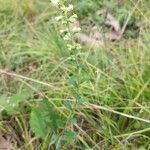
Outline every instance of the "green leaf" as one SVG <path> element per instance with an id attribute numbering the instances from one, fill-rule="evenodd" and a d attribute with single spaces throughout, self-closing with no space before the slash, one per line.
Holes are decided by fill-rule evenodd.
<path id="1" fill-rule="evenodd" d="M 31 113 L 30 121 L 30 125 L 32 130 L 35 134 L 37 137 L 45 138 L 48 133 L 48 129 L 46 125 L 46 123 L 44 119 L 38 109 L 34 108 Z"/>
<path id="2" fill-rule="evenodd" d="M 71 120 L 69 120 L 71 124 L 76 124 L 77 122 L 77 118 L 75 118 L 74 116 L 69 119 Z"/>
<path id="3" fill-rule="evenodd" d="M 11 99 L 13 102 L 18 103 L 22 101 L 24 101 L 28 99 L 31 95 L 32 94 L 28 91 L 30 90 L 24 89 L 19 93 L 17 94 L 12 96 Z"/>
<path id="4" fill-rule="evenodd" d="M 75 76 L 71 76 L 69 80 L 70 84 L 77 88 L 78 88 L 78 78 Z"/>
<path id="5" fill-rule="evenodd" d="M 79 82 L 81 84 L 90 80 L 91 79 L 87 76 L 85 76 L 81 78 Z"/>
<path id="6" fill-rule="evenodd" d="M 19 106 L 18 108 L 19 103 L 27 100 L 31 95 L 29 91 L 25 89 L 24 88 L 21 92 L 11 96 L 11 97 L 6 96 L 8 95 L 4 95 L 0 96 L 0 107 L 2 110 L 6 110 L 6 112 L 10 115 L 11 115 L 15 114 L 19 112 Z"/>
<path id="7" fill-rule="evenodd" d="M 85 64 L 79 64 L 79 69 L 80 69 L 85 72 L 87 73 L 88 71 L 89 70 L 87 65 Z"/>
<path id="8" fill-rule="evenodd" d="M 64 132 L 63 138 L 66 142 L 71 143 L 76 139 L 77 133 L 73 131 L 68 131 Z"/>
<path id="9" fill-rule="evenodd" d="M 41 113 L 43 118 L 45 118 L 45 120 L 49 126 L 52 130 L 57 130 L 58 128 L 62 128 L 64 127 L 64 123 L 63 119 L 60 115 L 58 111 L 55 109 L 53 105 L 51 105 L 47 99 L 45 99 L 39 103 L 39 109 Z"/>
<path id="10" fill-rule="evenodd" d="M 76 98 L 77 104 L 80 105 L 84 105 L 85 101 L 86 100 L 81 97 L 82 96 L 77 95 Z"/>
<path id="11" fill-rule="evenodd" d="M 73 111 L 71 104 L 71 102 L 66 100 L 64 101 L 64 105 L 69 111 Z"/>
<path id="12" fill-rule="evenodd" d="M 43 99 L 39 104 L 37 108 L 36 109 L 34 108 L 31 113 L 30 123 L 32 131 L 36 134 L 36 136 L 43 138 L 51 131 L 58 131 L 56 130 L 64 128 L 64 119 L 54 107 L 54 106 L 50 104 L 50 103 L 47 99 Z"/>

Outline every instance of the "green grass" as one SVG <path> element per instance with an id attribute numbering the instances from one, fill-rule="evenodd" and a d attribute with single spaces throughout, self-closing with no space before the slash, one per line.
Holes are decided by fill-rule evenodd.
<path id="1" fill-rule="evenodd" d="M 73 118 L 70 122 L 71 110 L 75 103 L 74 95 L 76 91 L 73 86 L 69 84 L 69 77 L 75 73 L 75 66 L 70 61 L 70 56 L 65 43 L 59 32 L 59 24 L 54 19 L 58 13 L 50 4 L 48 0 L 41 1 L 27 0 L 6 0 L 4 1 L 0 0 L 0 105 L 5 106 L 0 113 L 0 133 L 11 136 L 16 142 L 18 147 L 14 149 L 28 150 L 39 149 L 43 150 L 50 149 L 82 149 L 94 150 L 101 149 L 129 149 L 150 150 L 150 83 L 150 53 L 149 48 L 150 32 L 149 27 L 141 29 L 138 37 L 134 38 L 128 37 L 119 42 L 112 43 L 104 48 L 93 48 L 85 47 L 79 52 L 80 62 L 85 68 L 81 71 L 80 78 L 88 75 L 90 81 L 80 84 L 80 96 L 84 98 L 85 104 L 78 105 L 73 111 Z M 79 2 L 74 2 L 75 8 L 79 16 L 83 21 L 89 11 L 90 18 L 97 9 L 106 7 L 108 4 L 98 3 L 98 1 L 89 0 L 89 4 L 85 1 Z M 149 8 L 150 2 L 141 0 L 137 7 L 132 0 L 126 2 L 129 6 L 125 5 L 121 8 L 130 11 L 136 7 L 135 13 L 133 17 L 138 20 L 144 20 L 149 22 Z M 42 117 L 48 118 L 53 116 L 53 127 L 43 135 L 42 128 L 46 128 L 44 123 L 42 127 L 40 124 Z M 16 105 L 16 108 L 9 107 L 6 102 L 10 97 Z M 45 138 L 40 138 L 34 134 L 35 130 L 33 128 L 38 124 L 38 133 Z M 30 123 L 30 116 L 33 117 L 35 122 Z M 59 121 L 64 121 L 56 124 L 55 118 Z M 42 103 L 47 98 L 46 105 Z M 116 17 L 118 8 L 115 13 Z M 36 114 L 39 109 L 40 111 Z"/>

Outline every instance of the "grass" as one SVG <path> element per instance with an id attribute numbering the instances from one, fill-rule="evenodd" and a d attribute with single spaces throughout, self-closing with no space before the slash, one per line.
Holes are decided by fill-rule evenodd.
<path id="1" fill-rule="evenodd" d="M 80 96 L 85 98 L 85 104 L 77 106 L 73 111 L 72 124 L 67 125 L 72 114 L 69 109 L 74 106 L 75 102 L 74 93 L 76 92 L 73 87 L 69 84 L 69 78 L 75 71 L 75 66 L 70 63 L 70 56 L 65 43 L 59 32 L 59 23 L 56 23 L 54 18 L 58 13 L 50 4 L 48 0 L 41 1 L 15 0 L 0 0 L 0 69 L 0 104 L 10 98 L 14 98 L 17 94 L 16 103 L 20 109 L 17 108 L 17 114 L 11 107 L 5 106 L 5 109 L 1 108 L 0 121 L 0 130 L 1 134 L 9 135 L 14 139 L 17 144 L 17 149 L 37 150 L 38 149 L 44 150 L 49 149 L 89 149 L 93 150 L 100 149 L 116 149 L 120 150 L 125 149 L 142 149 L 146 150 L 150 149 L 150 100 L 149 85 L 150 81 L 149 76 L 150 62 L 149 39 L 150 41 L 149 27 L 141 29 L 139 35 L 133 38 L 126 32 L 127 37 L 118 42 L 111 43 L 104 48 L 94 48 L 84 47 L 79 53 L 80 63 L 84 65 L 86 71 L 81 72 L 80 77 L 88 75 L 90 81 L 80 84 Z M 58 116 L 53 112 L 57 112 L 61 117 L 65 125 L 64 129 L 52 130 L 44 138 L 40 138 L 34 134 L 30 122 L 30 116 L 34 114 L 36 108 L 41 109 L 41 112 L 45 113 L 43 109 L 55 109 L 51 114 Z M 135 9 L 133 17 L 138 20 L 144 20 L 149 22 L 149 1 L 140 0 L 136 6 L 135 1 L 124 1 L 128 4 L 121 7 L 129 12 Z M 87 3 L 83 1 L 81 2 L 74 1 L 74 4 L 80 18 L 84 21 L 84 17 L 88 17 L 92 17 L 94 11 L 100 7 L 111 7 L 106 4 L 91 0 Z M 51 107 L 42 106 L 42 102 L 46 97 Z M 40 123 L 40 115 L 36 117 L 35 126 Z M 20 94 L 23 90 L 27 91 L 26 96 Z M 76 133 L 76 137 L 68 132 L 65 131 L 71 131 Z M 65 141 L 61 135 L 65 133 Z M 114 12 L 118 15 L 119 8 Z M 26 101 L 19 101 L 25 97 Z M 40 125 L 39 130 L 43 128 Z M 74 141 L 70 141 L 73 137 Z M 68 103 L 64 104 L 65 100 Z"/>

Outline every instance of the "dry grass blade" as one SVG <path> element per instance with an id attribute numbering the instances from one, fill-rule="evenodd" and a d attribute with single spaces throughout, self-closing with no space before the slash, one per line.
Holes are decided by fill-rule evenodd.
<path id="1" fill-rule="evenodd" d="M 0 70 L 0 74 L 4 74 L 9 76 L 13 76 L 14 77 L 19 78 L 33 82 L 46 86 L 50 87 L 51 88 L 55 89 L 56 87 L 50 84 L 37 80 L 27 77 L 24 76 L 19 74 L 9 72 L 2 70 Z"/>
<path id="2" fill-rule="evenodd" d="M 2 135 L 0 135 L 0 150 L 15 150 L 16 148 L 15 149 L 16 145 L 15 147 L 14 139 L 13 141 L 10 136 L 5 136 L 5 137 Z"/>
<path id="3" fill-rule="evenodd" d="M 90 109 L 99 110 L 103 110 L 116 114 L 126 117 L 132 119 L 140 121 L 145 122 L 150 124 L 150 120 L 148 120 L 138 117 L 131 115 L 130 115 L 123 113 L 117 111 L 112 109 L 113 108 L 107 107 L 106 107 L 98 105 L 92 104 L 88 104 L 88 106 Z"/>
<path id="4" fill-rule="evenodd" d="M 120 135 L 113 136 L 116 138 L 118 138 L 130 136 L 137 134 L 140 134 L 144 132 L 150 131 L 150 128 L 148 128 L 134 132 L 124 134 Z"/>

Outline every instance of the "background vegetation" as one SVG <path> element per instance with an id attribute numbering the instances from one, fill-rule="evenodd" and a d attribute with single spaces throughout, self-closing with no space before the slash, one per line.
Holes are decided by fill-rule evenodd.
<path id="1" fill-rule="evenodd" d="M 55 17 L 61 13 L 47 0 L 0 0 L 0 133 L 7 142 L 9 138 L 9 145 L 13 145 L 13 149 L 31 150 L 62 149 L 101 150 L 108 149 L 128 150 L 133 149 L 146 150 L 150 149 L 150 81 L 150 65 L 150 33 L 149 22 L 150 10 L 149 12 L 150 4 L 149 0 L 115 0 L 108 1 L 104 0 L 75 0 L 71 2 L 74 6 L 74 12 L 78 15 L 82 25 L 83 31 L 86 31 L 87 20 L 90 20 L 91 24 L 95 24 L 100 27 L 103 23 L 102 19 L 95 16 L 95 12 L 101 9 L 110 9 L 115 17 L 123 24 L 124 20 L 128 14 L 133 11 L 133 13 L 122 39 L 119 41 L 106 43 L 105 47 L 95 48 L 85 46 L 78 52 L 79 66 L 72 61 L 70 61 L 71 57 L 66 44 L 60 33 L 61 22 L 56 22 Z M 137 22 L 147 22 L 136 32 L 134 28 Z"/>

